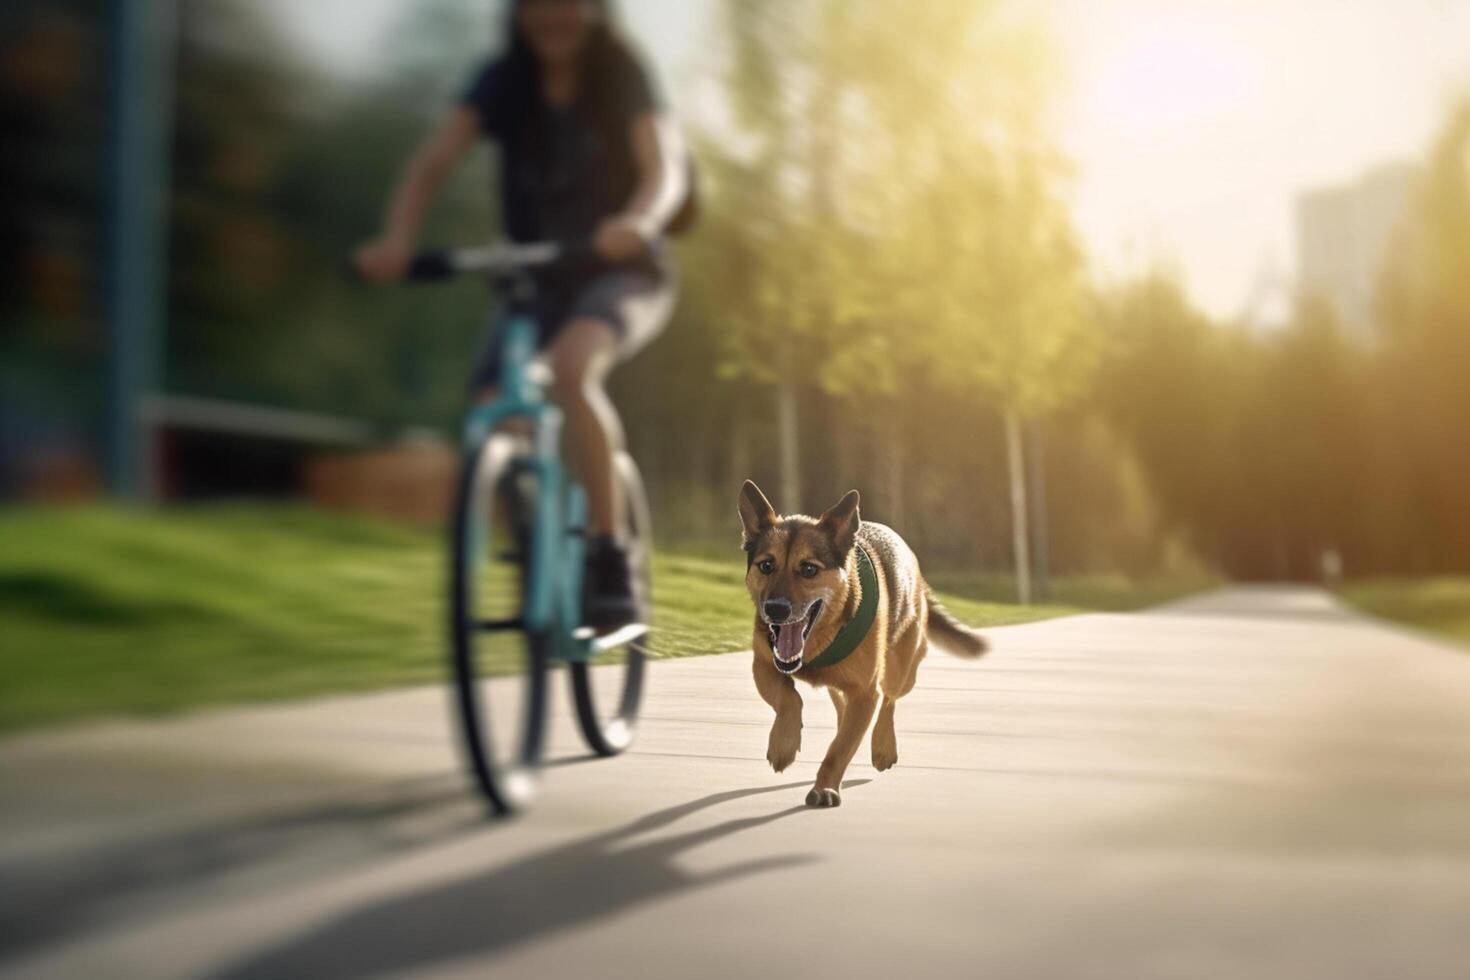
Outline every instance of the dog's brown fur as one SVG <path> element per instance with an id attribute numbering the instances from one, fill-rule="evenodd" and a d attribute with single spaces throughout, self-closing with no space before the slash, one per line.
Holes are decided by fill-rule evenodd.
<path id="1" fill-rule="evenodd" d="M 779 516 L 755 483 L 746 480 L 738 499 L 748 563 L 746 585 L 757 608 L 753 640 L 755 684 L 761 696 L 777 713 L 769 735 L 767 760 L 778 773 L 792 764 L 800 748 L 802 700 L 792 678 L 828 689 L 838 716 L 838 728 L 807 798 L 808 806 L 839 806 L 841 781 L 875 712 L 878 718 L 871 737 L 872 765 L 881 772 L 898 761 L 894 719 L 895 703 L 913 688 L 919 663 L 927 653 L 931 639 L 953 654 L 974 659 L 988 648 L 982 636 L 955 620 L 935 599 L 921 576 L 917 558 L 897 533 L 883 525 L 860 520 L 858 494 L 854 489 L 818 519 L 802 515 Z M 856 546 L 864 546 L 877 571 L 879 593 L 876 619 L 859 646 L 845 660 L 825 668 L 802 667 L 790 675 L 779 670 L 762 606 L 771 598 L 788 600 L 796 612 L 803 614 L 818 597 L 824 602 L 804 646 L 813 660 L 855 614 L 861 601 Z"/>

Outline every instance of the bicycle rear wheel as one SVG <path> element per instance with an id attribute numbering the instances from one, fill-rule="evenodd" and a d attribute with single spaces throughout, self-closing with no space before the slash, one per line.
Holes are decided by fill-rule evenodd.
<path id="1" fill-rule="evenodd" d="M 476 782 L 498 815 L 521 810 L 533 797 L 544 746 L 547 665 L 550 637 L 526 629 L 524 614 L 526 584 L 531 573 L 530 537 L 536 516 L 538 478 L 525 462 L 528 450 L 525 439 L 497 433 L 465 458 L 453 525 L 450 626 L 461 746 Z"/>
<path id="2" fill-rule="evenodd" d="M 650 634 L 644 633 L 625 645 L 603 652 L 589 661 L 571 663 L 572 692 L 579 726 L 588 745 L 600 756 L 618 755 L 632 743 L 640 703 Z M 616 471 L 624 501 L 635 598 L 639 609 L 638 622 L 650 624 L 652 612 L 652 528 L 649 508 L 641 477 L 631 457 L 621 452 L 615 459 Z"/>

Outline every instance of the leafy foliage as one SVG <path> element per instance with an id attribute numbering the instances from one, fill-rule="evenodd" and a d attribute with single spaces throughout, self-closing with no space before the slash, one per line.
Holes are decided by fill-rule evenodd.
<path id="1" fill-rule="evenodd" d="M 867 517 L 898 525 L 931 567 L 1004 568 L 1011 560 L 1001 413 L 1042 420 L 1052 567 L 1068 574 L 1204 564 L 1242 576 L 1318 577 L 1324 552 L 1337 551 L 1349 572 L 1463 572 L 1470 564 L 1470 456 L 1464 450 L 1470 356 L 1470 101 L 1453 108 L 1424 160 L 1418 192 L 1382 275 L 1376 336 L 1349 338 L 1314 297 L 1303 296 L 1285 330 L 1261 333 L 1206 318 L 1166 274 L 1101 285 L 1091 278 L 1067 209 L 1069 170 L 1049 140 L 1047 102 L 1062 66 L 1042 35 L 999 0 L 732 0 L 722 3 L 703 77 L 717 102 L 693 137 L 706 181 L 705 221 L 679 246 L 683 300 L 668 332 L 615 375 L 615 393 L 668 539 L 732 540 L 734 491 L 747 476 L 775 488 L 794 468 L 800 490 L 776 501 L 784 510 L 816 510 L 857 485 Z M 341 258 L 374 228 L 399 164 L 495 40 L 494 7 L 477 0 L 413 3 L 362 73 L 342 78 L 292 48 L 266 6 L 242 0 L 188 0 L 178 66 L 166 383 L 171 390 L 448 431 L 458 413 L 489 300 L 474 282 L 435 289 L 358 290 L 339 279 Z M 4 93 L 18 153 L 7 157 L 11 270 L 3 311 L 6 446 L 47 447 L 100 427 L 106 349 L 100 289 L 103 6 L 92 0 L 25 0 L 25 10 L 60 12 L 54 25 L 17 35 L 41 84 Z M 428 228 L 426 244 L 476 242 L 494 234 L 493 158 L 484 152 L 457 176 Z M 782 459 L 794 417 L 800 452 Z"/>

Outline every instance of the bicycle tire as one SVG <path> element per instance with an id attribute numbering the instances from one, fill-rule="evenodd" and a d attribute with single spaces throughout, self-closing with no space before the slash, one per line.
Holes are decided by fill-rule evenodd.
<path id="1" fill-rule="evenodd" d="M 625 750 L 633 740 L 643 689 L 650 632 L 612 653 L 622 656 L 622 665 L 607 662 L 614 659 L 606 653 L 590 662 L 573 662 L 570 672 L 573 698 L 579 727 L 589 747 L 600 756 L 614 756 Z M 628 538 L 640 623 L 650 623 L 652 612 L 652 529 L 650 511 L 640 473 L 630 456 L 620 452 L 615 458 L 615 470 L 623 495 L 629 534 Z M 600 672 L 604 681 L 621 673 L 619 692 L 615 698 L 599 692 L 594 672 Z"/>
<path id="2" fill-rule="evenodd" d="M 534 798 L 545 742 L 547 674 L 551 638 L 545 633 L 526 629 L 523 617 L 526 583 L 532 573 L 528 542 L 535 518 L 536 476 L 526 464 L 526 440 L 499 432 L 465 455 L 457 497 L 452 533 L 450 628 L 459 735 L 463 754 L 476 783 L 497 816 L 519 812 Z M 499 701 L 498 714 L 506 716 L 514 682 L 503 679 L 506 674 L 522 679 L 520 718 L 498 718 L 490 700 Z"/>

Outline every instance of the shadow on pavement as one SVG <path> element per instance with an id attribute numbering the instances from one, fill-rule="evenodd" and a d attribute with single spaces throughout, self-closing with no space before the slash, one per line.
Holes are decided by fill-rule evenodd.
<path id="1" fill-rule="evenodd" d="M 370 857 L 407 851 L 485 828 L 484 809 L 459 774 L 397 781 L 310 806 L 278 813 L 243 815 L 186 830 L 172 828 L 142 839 L 132 838 L 90 848 L 63 858 L 11 862 L 0 868 L 0 895 L 0 961 L 109 921 L 128 918 L 172 896 L 213 892 L 224 886 L 248 887 L 265 879 L 274 888 L 286 880 L 309 878 Z"/>
<path id="2" fill-rule="evenodd" d="M 629 844 L 629 839 L 656 832 L 693 813 L 743 798 L 808 786 L 803 782 L 717 793 L 650 814 L 625 826 L 537 853 L 494 870 L 381 901 L 215 974 L 216 980 L 312 978 L 356 978 L 405 973 L 464 956 L 487 955 L 653 901 L 766 871 L 813 862 L 814 854 L 789 854 L 760 857 L 701 874 L 680 867 L 677 858 L 696 847 L 808 810 L 801 805 L 763 815 L 729 820 L 698 830 Z M 850 780 L 843 788 L 861 785 L 870 780 Z"/>

